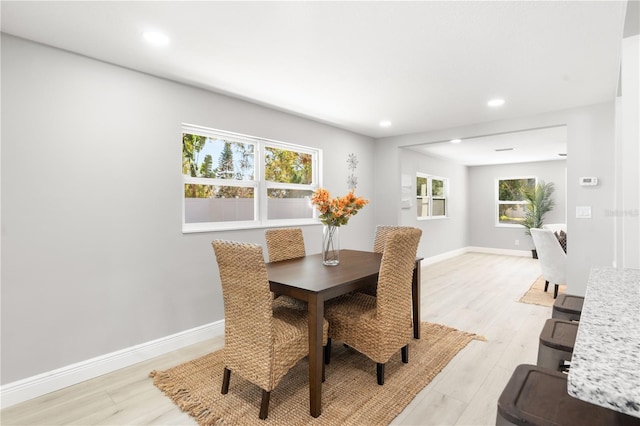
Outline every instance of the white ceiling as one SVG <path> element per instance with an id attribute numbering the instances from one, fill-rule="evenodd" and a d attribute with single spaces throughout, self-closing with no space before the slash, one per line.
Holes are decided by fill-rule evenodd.
<path id="1" fill-rule="evenodd" d="M 463 140 L 459 143 L 452 143 L 448 141 L 437 142 L 414 146 L 409 149 L 434 157 L 447 159 L 460 164 L 471 166 L 544 161 L 565 160 L 567 152 L 566 139 L 566 126 L 560 126 L 547 128 L 525 130 L 517 132 L 476 137 Z"/>
<path id="2" fill-rule="evenodd" d="M 111 2 L 1 1 L 1 27 L 4 32 L 116 64 L 283 110 L 376 138 L 529 115 L 607 101 L 615 98 L 625 1 L 540 1 L 318 2 L 155 2 L 139 1 Z M 172 40 L 167 47 L 151 47 L 142 40 L 141 32 L 152 29 L 164 32 Z M 506 105 L 495 109 L 486 107 L 488 99 L 503 97 Z M 382 129 L 377 123 L 385 118 L 394 124 Z"/>

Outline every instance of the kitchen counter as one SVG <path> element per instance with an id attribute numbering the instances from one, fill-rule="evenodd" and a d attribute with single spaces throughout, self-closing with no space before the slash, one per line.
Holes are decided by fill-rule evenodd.
<path id="1" fill-rule="evenodd" d="M 568 391 L 570 395 L 585 401 L 640 418 L 640 269 L 593 268 L 590 274 L 570 368 L 568 379 Z"/>

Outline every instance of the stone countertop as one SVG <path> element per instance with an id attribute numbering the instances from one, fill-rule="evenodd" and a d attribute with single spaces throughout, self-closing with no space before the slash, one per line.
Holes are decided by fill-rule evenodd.
<path id="1" fill-rule="evenodd" d="M 568 378 L 568 391 L 570 395 L 588 402 L 640 418 L 640 269 L 592 268 L 588 283 Z"/>

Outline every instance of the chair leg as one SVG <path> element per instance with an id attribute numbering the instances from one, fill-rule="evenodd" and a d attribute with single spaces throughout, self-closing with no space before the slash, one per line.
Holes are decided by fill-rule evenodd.
<path id="1" fill-rule="evenodd" d="M 227 368 L 225 366 L 223 374 L 223 380 L 221 393 L 223 394 L 227 394 L 228 392 L 230 379 L 231 371 Z"/>
<path id="2" fill-rule="evenodd" d="M 323 347 L 323 354 L 322 371 L 322 383 L 326 382 L 325 381 L 325 373 L 326 367 L 325 369 L 326 363 L 324 359 L 326 356 L 326 347 L 327 346 Z"/>
<path id="3" fill-rule="evenodd" d="M 402 362 L 404 363 L 408 363 L 408 357 L 409 359 L 408 350 L 408 345 L 405 346 L 401 348 L 401 352 Z"/>
<path id="4" fill-rule="evenodd" d="M 384 370 L 385 364 L 377 363 L 376 362 L 377 372 L 377 381 L 378 385 L 384 385 Z"/>
<path id="5" fill-rule="evenodd" d="M 331 338 L 328 338 L 326 346 L 324 348 L 324 363 L 328 365 L 330 363 L 331 353 Z"/>
<path id="6" fill-rule="evenodd" d="M 268 415 L 268 411 L 270 396 L 270 392 L 268 391 L 262 390 L 262 398 L 260 411 L 259 418 L 262 420 L 266 419 Z"/>
<path id="7" fill-rule="evenodd" d="M 559 285 L 557 284 L 555 284 L 554 291 L 554 299 L 556 299 L 558 294 Z"/>
<path id="8" fill-rule="evenodd" d="M 547 292 L 549 283 L 549 281 L 545 281 L 544 293 L 545 292 Z"/>

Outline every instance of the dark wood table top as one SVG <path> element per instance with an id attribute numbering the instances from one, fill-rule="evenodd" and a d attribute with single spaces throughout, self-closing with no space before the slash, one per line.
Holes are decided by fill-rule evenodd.
<path id="1" fill-rule="evenodd" d="M 266 264 L 267 272 L 271 291 L 308 302 L 309 348 L 309 368 L 310 414 L 314 417 L 320 416 L 322 411 L 321 393 L 322 385 L 321 381 L 323 360 L 322 351 L 322 330 L 325 301 L 358 289 L 376 285 L 382 257 L 382 253 L 352 250 L 340 250 L 340 263 L 336 266 L 326 266 L 322 264 L 322 254 L 308 255 L 304 257 Z M 420 272 L 419 265 L 421 258 L 417 258 L 412 283 L 414 337 L 419 338 L 419 294 Z"/>
<path id="2" fill-rule="evenodd" d="M 336 266 L 326 266 L 322 264 L 322 254 L 316 254 L 310 255 L 300 258 L 266 264 L 268 277 L 273 289 L 274 285 L 281 284 L 316 293 L 331 292 L 335 287 L 350 286 L 368 277 L 377 278 L 381 262 L 382 254 L 373 252 L 350 250 L 340 250 L 340 264 Z"/>

